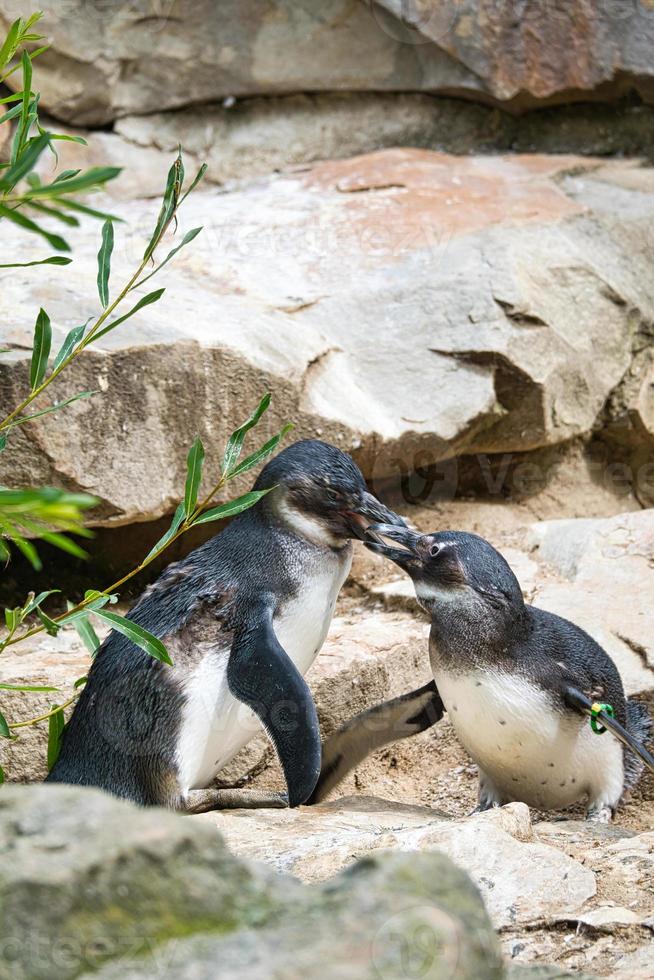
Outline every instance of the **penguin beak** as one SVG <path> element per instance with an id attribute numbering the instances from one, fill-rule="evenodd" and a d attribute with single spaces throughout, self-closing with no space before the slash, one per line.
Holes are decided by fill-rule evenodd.
<path id="1" fill-rule="evenodd" d="M 366 540 L 366 547 L 373 552 L 388 558 L 406 570 L 411 566 L 422 565 L 422 560 L 418 548 L 418 543 L 423 536 L 404 525 L 400 526 L 393 524 L 384 523 L 372 525 L 368 530 Z M 382 538 L 387 538 L 400 544 L 401 548 L 393 547 L 384 542 Z"/>
<path id="2" fill-rule="evenodd" d="M 406 528 L 404 520 L 384 505 L 373 495 L 365 490 L 361 495 L 358 505 L 347 513 L 349 525 L 355 536 L 367 544 L 371 537 L 383 544 L 382 540 L 371 529 L 371 525 L 379 524 L 385 527 Z"/>

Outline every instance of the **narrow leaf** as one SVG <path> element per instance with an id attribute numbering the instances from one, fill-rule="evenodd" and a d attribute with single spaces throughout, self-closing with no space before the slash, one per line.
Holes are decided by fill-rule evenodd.
<path id="1" fill-rule="evenodd" d="M 196 237 L 202 229 L 202 226 L 201 226 L 186 233 L 181 242 L 177 247 L 170 251 L 164 260 L 147 276 L 138 282 L 132 289 L 142 285 L 163 268 L 182 248 Z"/>
<path id="2" fill-rule="evenodd" d="M 30 200 L 26 200 L 24 205 L 30 208 L 55 219 L 70 227 L 78 227 L 80 223 L 76 217 L 65 213 L 55 208 Z"/>
<path id="3" fill-rule="evenodd" d="M 39 536 L 45 541 L 65 552 L 81 559 L 88 559 L 89 554 L 73 540 L 58 532 L 44 531 Z"/>
<path id="4" fill-rule="evenodd" d="M 103 308 L 106 308 L 109 302 L 109 281 L 111 260 L 114 244 L 114 231 L 112 222 L 108 220 L 103 224 L 101 245 L 98 255 L 98 265 L 97 282 L 99 297 Z"/>
<path id="5" fill-rule="evenodd" d="M 3 769 L 0 765 L 0 785 L 4 784 L 5 780 L 5 774 Z"/>
<path id="6" fill-rule="evenodd" d="M 231 471 L 230 477 L 234 477 L 243 473 L 249 470 L 270 456 L 281 440 L 293 427 L 292 423 L 284 426 L 280 432 L 269 440 L 259 449 L 247 457 Z"/>
<path id="7" fill-rule="evenodd" d="M 57 201 L 59 206 L 103 220 L 110 220 L 113 222 L 123 222 L 123 219 L 118 216 L 102 211 L 94 209 L 71 199 L 66 198 L 62 198 Z"/>
<path id="8" fill-rule="evenodd" d="M 120 317 L 101 330 L 96 334 L 93 335 L 93 340 L 95 341 L 112 330 L 118 325 L 128 319 L 141 309 L 158 301 L 165 291 L 165 287 L 151 292 L 137 302 L 133 308 L 126 314 Z"/>
<path id="9" fill-rule="evenodd" d="M 35 609 L 41 605 L 43 601 L 51 595 L 61 591 L 57 589 L 44 591 L 34 598 L 31 599 L 24 607 L 22 611 L 24 618 L 31 614 Z"/>
<path id="10" fill-rule="evenodd" d="M 124 635 L 136 645 L 154 658 L 172 666 L 172 662 L 164 645 L 160 640 L 137 624 L 115 613 L 103 609 L 95 611 L 95 615 L 107 621 L 116 630 Z"/>
<path id="11" fill-rule="evenodd" d="M 75 681 L 73 685 L 74 689 L 78 689 L 86 684 L 88 680 L 88 676 L 86 675 L 79 678 Z"/>
<path id="12" fill-rule="evenodd" d="M 60 708 L 48 717 L 48 732 L 47 763 L 48 771 L 50 771 L 56 762 L 60 753 L 62 737 L 65 724 L 63 709 Z M 56 708 L 56 705 L 52 705 L 51 708 Z"/>
<path id="13" fill-rule="evenodd" d="M 178 181 L 181 163 L 181 155 L 179 152 L 168 173 L 166 186 L 161 207 L 153 234 L 144 253 L 144 259 L 149 258 L 157 247 L 166 226 L 174 214 L 178 199 L 179 191 L 179 185 Z"/>
<path id="14" fill-rule="evenodd" d="M 123 168 L 113 167 L 94 167 L 71 178 L 56 180 L 49 184 L 40 187 L 30 192 L 30 197 L 52 197 L 90 189 L 116 178 Z"/>
<path id="15" fill-rule="evenodd" d="M 22 18 L 17 18 L 12 24 L 0 49 L 0 68 L 3 68 L 12 58 L 17 46 L 22 26 Z"/>
<path id="16" fill-rule="evenodd" d="M 181 525 L 185 515 L 185 507 L 184 502 L 180 502 L 176 510 L 170 527 L 154 546 L 146 557 L 145 562 L 162 550 L 167 545 L 169 541 L 175 534 Z"/>
<path id="17" fill-rule="evenodd" d="M 37 412 L 26 416 L 22 416 L 11 422 L 10 427 L 12 428 L 51 413 L 56 412 L 74 402 L 91 396 L 98 393 L 98 390 L 80 393 Z"/>
<path id="18" fill-rule="evenodd" d="M 207 170 L 207 164 L 203 163 L 200 167 L 198 172 L 187 190 L 184 194 L 179 203 L 181 204 L 195 188 L 198 184 L 203 178 Z"/>
<path id="19" fill-rule="evenodd" d="M 47 633 L 52 636 L 56 636 L 60 628 L 60 625 L 49 617 L 38 607 L 36 611 L 38 617 L 45 628 Z"/>
<path id="20" fill-rule="evenodd" d="M 22 692 L 54 692 L 59 691 L 59 688 L 51 686 L 39 686 L 17 685 L 5 683 L 0 683 L 0 689 Z"/>
<path id="21" fill-rule="evenodd" d="M 223 461 L 222 471 L 225 476 L 229 475 L 231 469 L 240 455 L 243 445 L 245 436 L 248 431 L 255 426 L 261 417 L 268 408 L 271 400 L 271 396 L 268 392 L 263 398 L 251 416 L 238 428 L 231 435 L 226 449 Z"/>
<path id="22" fill-rule="evenodd" d="M 58 353 L 55 358 L 53 366 L 53 372 L 57 370 L 61 364 L 65 361 L 82 338 L 88 325 L 92 316 L 86 322 L 71 329 L 68 333 Z"/>
<path id="23" fill-rule="evenodd" d="M 9 191 L 24 177 L 33 170 L 39 158 L 50 143 L 48 135 L 44 134 L 30 140 L 23 150 L 5 171 L 0 179 L 0 190 Z M 34 192 L 30 190 L 30 197 Z"/>
<path id="24" fill-rule="evenodd" d="M 94 657 L 101 644 L 101 642 L 89 620 L 88 616 L 84 616 L 74 621 L 74 626 L 78 634 L 82 640 L 91 657 Z"/>
<path id="25" fill-rule="evenodd" d="M 70 264 L 73 259 L 62 256 L 53 256 L 46 259 L 33 261 L 22 263 L 14 263 L 0 264 L 0 269 L 9 268 L 27 267 L 46 264 L 51 265 L 57 265 L 61 266 Z"/>
<path id="26" fill-rule="evenodd" d="M 11 736 L 10 729 L 4 716 L 0 711 L 0 737 L 10 738 Z"/>
<path id="27" fill-rule="evenodd" d="M 196 507 L 198 492 L 201 480 L 205 452 L 201 440 L 197 438 L 190 449 L 187 458 L 187 473 L 185 489 L 185 512 L 187 519 L 192 514 Z"/>
<path id="28" fill-rule="evenodd" d="M 65 240 L 58 235 L 54 234 L 48 232 L 31 219 L 19 211 L 12 209 L 0 203 L 0 218 L 5 218 L 26 230 L 43 237 L 54 249 L 59 251 L 70 252 L 71 248 Z"/>
<path id="29" fill-rule="evenodd" d="M 45 376 L 51 347 L 52 333 L 50 320 L 46 312 L 41 308 L 36 320 L 30 372 L 30 383 L 32 392 L 40 385 Z"/>
<path id="30" fill-rule="evenodd" d="M 233 500 L 204 512 L 193 522 L 193 526 L 227 518 L 242 512 L 256 504 L 259 500 L 269 492 L 271 488 L 260 491 L 251 491 Z"/>

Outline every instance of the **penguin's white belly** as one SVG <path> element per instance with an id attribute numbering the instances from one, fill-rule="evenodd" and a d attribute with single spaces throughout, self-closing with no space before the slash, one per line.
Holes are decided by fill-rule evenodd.
<path id="1" fill-rule="evenodd" d="M 591 799 L 615 805 L 621 796 L 624 783 L 622 746 L 609 733 L 599 736 L 593 732 L 588 719 L 559 712 L 543 690 L 518 676 L 492 672 L 487 669 L 456 675 L 435 669 L 434 677 L 451 721 L 462 744 L 504 799 L 521 801 L 540 809 L 556 809 L 570 805 L 586 795 Z"/>
<path id="2" fill-rule="evenodd" d="M 263 730 L 257 715 L 231 695 L 227 681 L 228 648 L 208 650 L 184 685 L 185 700 L 177 752 L 179 780 L 182 792 L 208 786 L 217 774 L 252 738 Z M 317 568 L 296 598 L 279 609 L 272 621 L 277 638 L 302 675 L 306 673 L 318 654 L 326 636 L 332 619 L 337 596 L 350 568 L 351 556 L 349 561 L 331 563 L 326 569 Z"/>

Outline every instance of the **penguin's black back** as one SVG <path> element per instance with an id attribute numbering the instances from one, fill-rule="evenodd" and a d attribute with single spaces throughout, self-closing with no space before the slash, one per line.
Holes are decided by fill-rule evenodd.
<path id="1" fill-rule="evenodd" d="M 61 753 L 47 779 L 51 781 L 100 786 L 110 792 L 142 804 L 176 804 L 175 755 L 183 698 L 179 674 L 141 650 L 122 634 L 112 631 L 101 645 L 91 667 L 85 687 L 64 732 Z M 219 622 L 227 638 L 234 629 L 248 629 L 248 609 L 266 593 L 291 594 L 293 587 L 292 565 L 302 544 L 265 520 L 261 503 L 235 518 L 228 527 L 179 562 L 169 566 L 133 607 L 127 617 L 161 639 L 181 631 L 192 617 L 201 612 Z"/>

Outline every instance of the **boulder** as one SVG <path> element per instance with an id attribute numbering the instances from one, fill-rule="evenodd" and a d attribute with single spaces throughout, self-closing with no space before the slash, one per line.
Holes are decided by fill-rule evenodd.
<path id="1" fill-rule="evenodd" d="M 0 461 L 0 480 L 13 485 L 50 483 L 96 492 L 103 502 L 91 520 L 112 525 L 154 519 L 172 511 L 183 492 L 186 450 L 199 432 L 207 448 L 207 480 L 215 475 L 228 433 L 247 416 L 265 390 L 274 390 L 274 405 L 258 431 L 261 440 L 289 419 L 296 422 L 294 437 L 320 436 L 352 450 L 373 485 L 389 479 L 400 492 L 407 472 L 467 453 L 510 453 L 557 445 L 589 435 L 643 344 L 642 324 L 654 317 L 654 289 L 650 274 L 649 222 L 654 209 L 654 169 L 621 162 L 601 165 L 575 157 L 457 158 L 424 150 L 390 150 L 266 178 L 224 193 L 204 188 L 188 198 L 181 215 L 181 230 L 204 225 L 204 232 L 160 274 L 167 294 L 94 346 L 56 382 L 58 399 L 89 389 L 99 394 L 15 432 Z M 67 330 L 98 310 L 95 284 L 98 223 L 87 223 L 74 234 L 75 261 L 68 269 L 12 270 L 0 296 L 0 322 L 7 324 L 3 341 L 14 349 L 0 364 L 1 407 L 12 406 L 25 391 L 34 318 L 40 303 L 52 317 L 55 349 Z M 105 203 L 129 224 L 118 226 L 112 273 L 112 296 L 133 270 L 156 218 L 156 201 Z M 3 245 L 24 261 L 44 255 L 39 241 L 3 224 Z M 459 476 L 453 460 L 441 491 L 454 494 Z M 637 189 L 626 180 L 631 171 L 638 175 Z M 106 459 L 121 459 L 121 467 L 107 467 Z"/>
<path id="2" fill-rule="evenodd" d="M 418 91 L 460 95 L 517 109 L 560 101 L 612 98 L 635 89 L 644 101 L 652 100 L 651 46 L 654 41 L 654 12 L 650 0 L 572 0 L 536 0 L 517 16 L 512 6 L 485 0 L 411 0 L 373 0 L 354 4 L 344 0 L 304 0 L 300 4 L 282 0 L 225 0 L 218 13 L 211 0 L 113 5 L 70 0 L 64 7 L 53 6 L 43 26 L 53 46 L 38 62 L 42 104 L 58 118 L 96 126 L 130 113 L 140 114 L 239 97 L 304 92 L 349 91 Z M 17 0 L 4 0 L 0 20 L 3 29 L 23 11 Z"/>
<path id="3" fill-rule="evenodd" d="M 651 628 L 651 613 L 654 591 L 651 581 L 654 558 L 654 510 L 641 510 L 606 519 L 584 519 L 547 521 L 532 525 L 531 539 L 536 549 L 534 553 L 546 569 L 556 570 L 558 577 L 543 576 L 537 587 L 534 604 L 568 618 L 589 632 L 609 652 L 619 668 L 629 694 L 654 688 L 654 639 Z"/>
<path id="4" fill-rule="evenodd" d="M 530 836 L 529 808 L 516 802 L 498 811 L 455 821 L 432 809 L 353 796 L 330 804 L 286 811 L 212 812 L 197 819 L 216 825 L 235 854 L 271 863 L 274 868 L 308 881 L 322 880 L 368 854 L 387 849 L 406 851 L 443 851 L 477 883 L 495 928 L 514 926 L 564 910 L 572 914 L 596 893 L 594 873 L 558 850 L 523 838 Z"/>
<path id="5" fill-rule="evenodd" d="M 436 979 L 454 970 L 459 980 L 501 980 L 504 972 L 496 941 L 480 896 L 470 879 L 442 854 L 375 854 L 324 885 L 311 888 L 230 854 L 214 827 L 156 809 L 141 809 L 93 790 L 68 787 L 7 787 L 0 795 L 0 846 L 5 857 L 0 868 L 0 896 L 3 924 L 0 977 L 15 980 L 39 980 L 53 976 L 151 977 L 164 967 L 170 980 L 214 978 L 219 963 L 220 977 L 297 976 L 318 975 L 335 980 L 400 976 L 407 956 L 418 959 L 422 976 Z"/>

